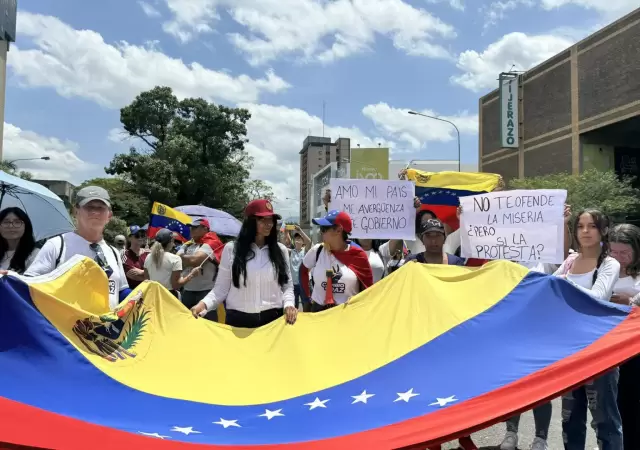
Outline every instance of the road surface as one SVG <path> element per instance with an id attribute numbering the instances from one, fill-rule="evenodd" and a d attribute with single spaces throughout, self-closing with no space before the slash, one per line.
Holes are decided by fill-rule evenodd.
<path id="1" fill-rule="evenodd" d="M 505 430 L 505 425 L 501 423 L 483 431 L 476 433 L 472 436 L 475 443 L 482 450 L 498 450 L 504 436 Z M 561 431 L 561 401 L 558 399 L 553 401 L 553 415 L 549 432 L 548 446 L 549 450 L 563 450 L 563 443 Z M 529 447 L 535 436 L 535 430 L 532 412 L 524 413 L 520 421 L 519 444 L 519 450 L 529 450 Z M 584 450 L 598 450 L 594 432 L 589 425 L 587 433 L 587 443 Z M 458 448 L 457 440 L 453 442 L 443 445 L 443 450 L 454 450 Z M 591 418 L 589 413 L 588 419 L 588 423 L 590 423 Z"/>

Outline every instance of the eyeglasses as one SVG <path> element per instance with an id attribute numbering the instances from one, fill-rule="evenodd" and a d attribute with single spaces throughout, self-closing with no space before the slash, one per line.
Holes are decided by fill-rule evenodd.
<path id="1" fill-rule="evenodd" d="M 1 222 L 0 226 L 3 228 L 20 228 L 24 226 L 24 221 L 20 220 L 16 220 L 10 221 L 9 220 Z"/>
<path id="2" fill-rule="evenodd" d="M 96 253 L 96 257 L 94 259 L 97 264 L 104 270 L 108 279 L 113 274 L 113 270 L 109 264 L 100 245 L 96 243 L 92 243 L 94 244 L 90 244 L 90 248 Z"/>

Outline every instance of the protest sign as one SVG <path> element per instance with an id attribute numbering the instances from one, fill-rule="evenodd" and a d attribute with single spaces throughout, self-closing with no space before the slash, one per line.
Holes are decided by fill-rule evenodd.
<path id="1" fill-rule="evenodd" d="M 332 196 L 330 209 L 347 211 L 351 217 L 353 222 L 352 237 L 367 239 L 415 239 L 415 227 L 414 186 L 412 182 L 406 181 L 394 181 L 370 179 L 345 179 L 333 178 L 330 183 Z"/>
<path id="2" fill-rule="evenodd" d="M 483 259 L 503 259 L 522 262 L 539 262 L 559 264 L 564 261 L 564 206 L 567 194 L 565 190 L 516 190 L 496 192 L 464 197 L 459 200 L 462 207 L 461 222 L 461 256 Z"/>

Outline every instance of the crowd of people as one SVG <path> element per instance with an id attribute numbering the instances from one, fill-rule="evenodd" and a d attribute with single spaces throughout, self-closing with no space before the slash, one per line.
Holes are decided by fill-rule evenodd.
<path id="1" fill-rule="evenodd" d="M 330 192 L 325 197 L 326 215 L 312 220 L 320 228 L 321 242 L 315 244 L 297 225 L 292 230 L 279 228 L 281 218 L 268 200 L 255 200 L 247 204 L 239 236 L 226 244 L 213 232 L 207 218 L 196 219 L 190 224 L 191 240 L 183 243 L 175 233 L 163 228 L 150 241 L 145 230 L 135 225 L 130 225 L 128 236 L 117 236 L 113 243 L 104 242 L 104 229 L 113 215 L 108 191 L 96 186 L 89 186 L 77 191 L 73 210 L 77 230 L 49 239 L 38 251 L 30 218 L 19 207 L 0 210 L 0 269 L 4 275 L 8 270 L 30 277 L 48 274 L 75 255 L 83 255 L 95 261 L 107 274 L 110 307 L 115 308 L 137 286 L 146 280 L 156 281 L 178 298 L 194 317 L 217 321 L 218 306 L 224 305 L 227 325 L 256 329 L 278 319 L 295 326 L 298 313 L 317 313 L 345 303 L 406 264 L 480 265 L 487 262 L 461 258 L 459 232 L 451 229 L 431 211 L 421 209 L 420 201 L 416 199 L 416 241 L 351 239 L 352 221 L 346 212 L 329 210 Z M 565 260 L 561 265 L 521 263 L 530 270 L 561 278 L 595 299 L 625 305 L 640 305 L 640 228 L 629 224 L 612 224 L 605 214 L 595 209 L 583 210 L 573 216 L 570 207 L 565 206 Z M 585 450 L 587 410 L 592 413 L 592 422 L 601 450 L 640 450 L 640 394 L 637 381 L 640 374 L 640 360 L 636 358 L 564 395 L 562 399 L 562 426 L 566 450 Z M 546 403 L 533 409 L 536 435 L 530 450 L 545 450 L 552 414 L 552 404 Z M 515 450 L 518 445 L 519 414 L 506 421 L 506 433 L 500 449 Z M 469 436 L 459 440 L 463 450 L 477 449 Z"/>

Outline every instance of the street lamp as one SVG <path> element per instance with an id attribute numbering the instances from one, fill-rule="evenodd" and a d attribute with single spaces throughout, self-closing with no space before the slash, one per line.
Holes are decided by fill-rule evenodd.
<path id="1" fill-rule="evenodd" d="M 461 173 L 461 145 L 460 132 L 457 126 L 452 122 L 448 120 L 439 117 L 433 116 L 428 115 L 413 111 L 408 111 L 409 114 L 413 115 L 420 116 L 431 119 L 437 120 L 448 123 L 454 127 L 457 133 L 458 149 L 458 169 Z"/>
<path id="2" fill-rule="evenodd" d="M 5 162 L 8 164 L 13 164 L 19 161 L 23 161 L 42 160 L 49 161 L 51 158 L 48 156 L 42 156 L 44 157 L 26 158 L 20 158 L 8 161 Z"/>

